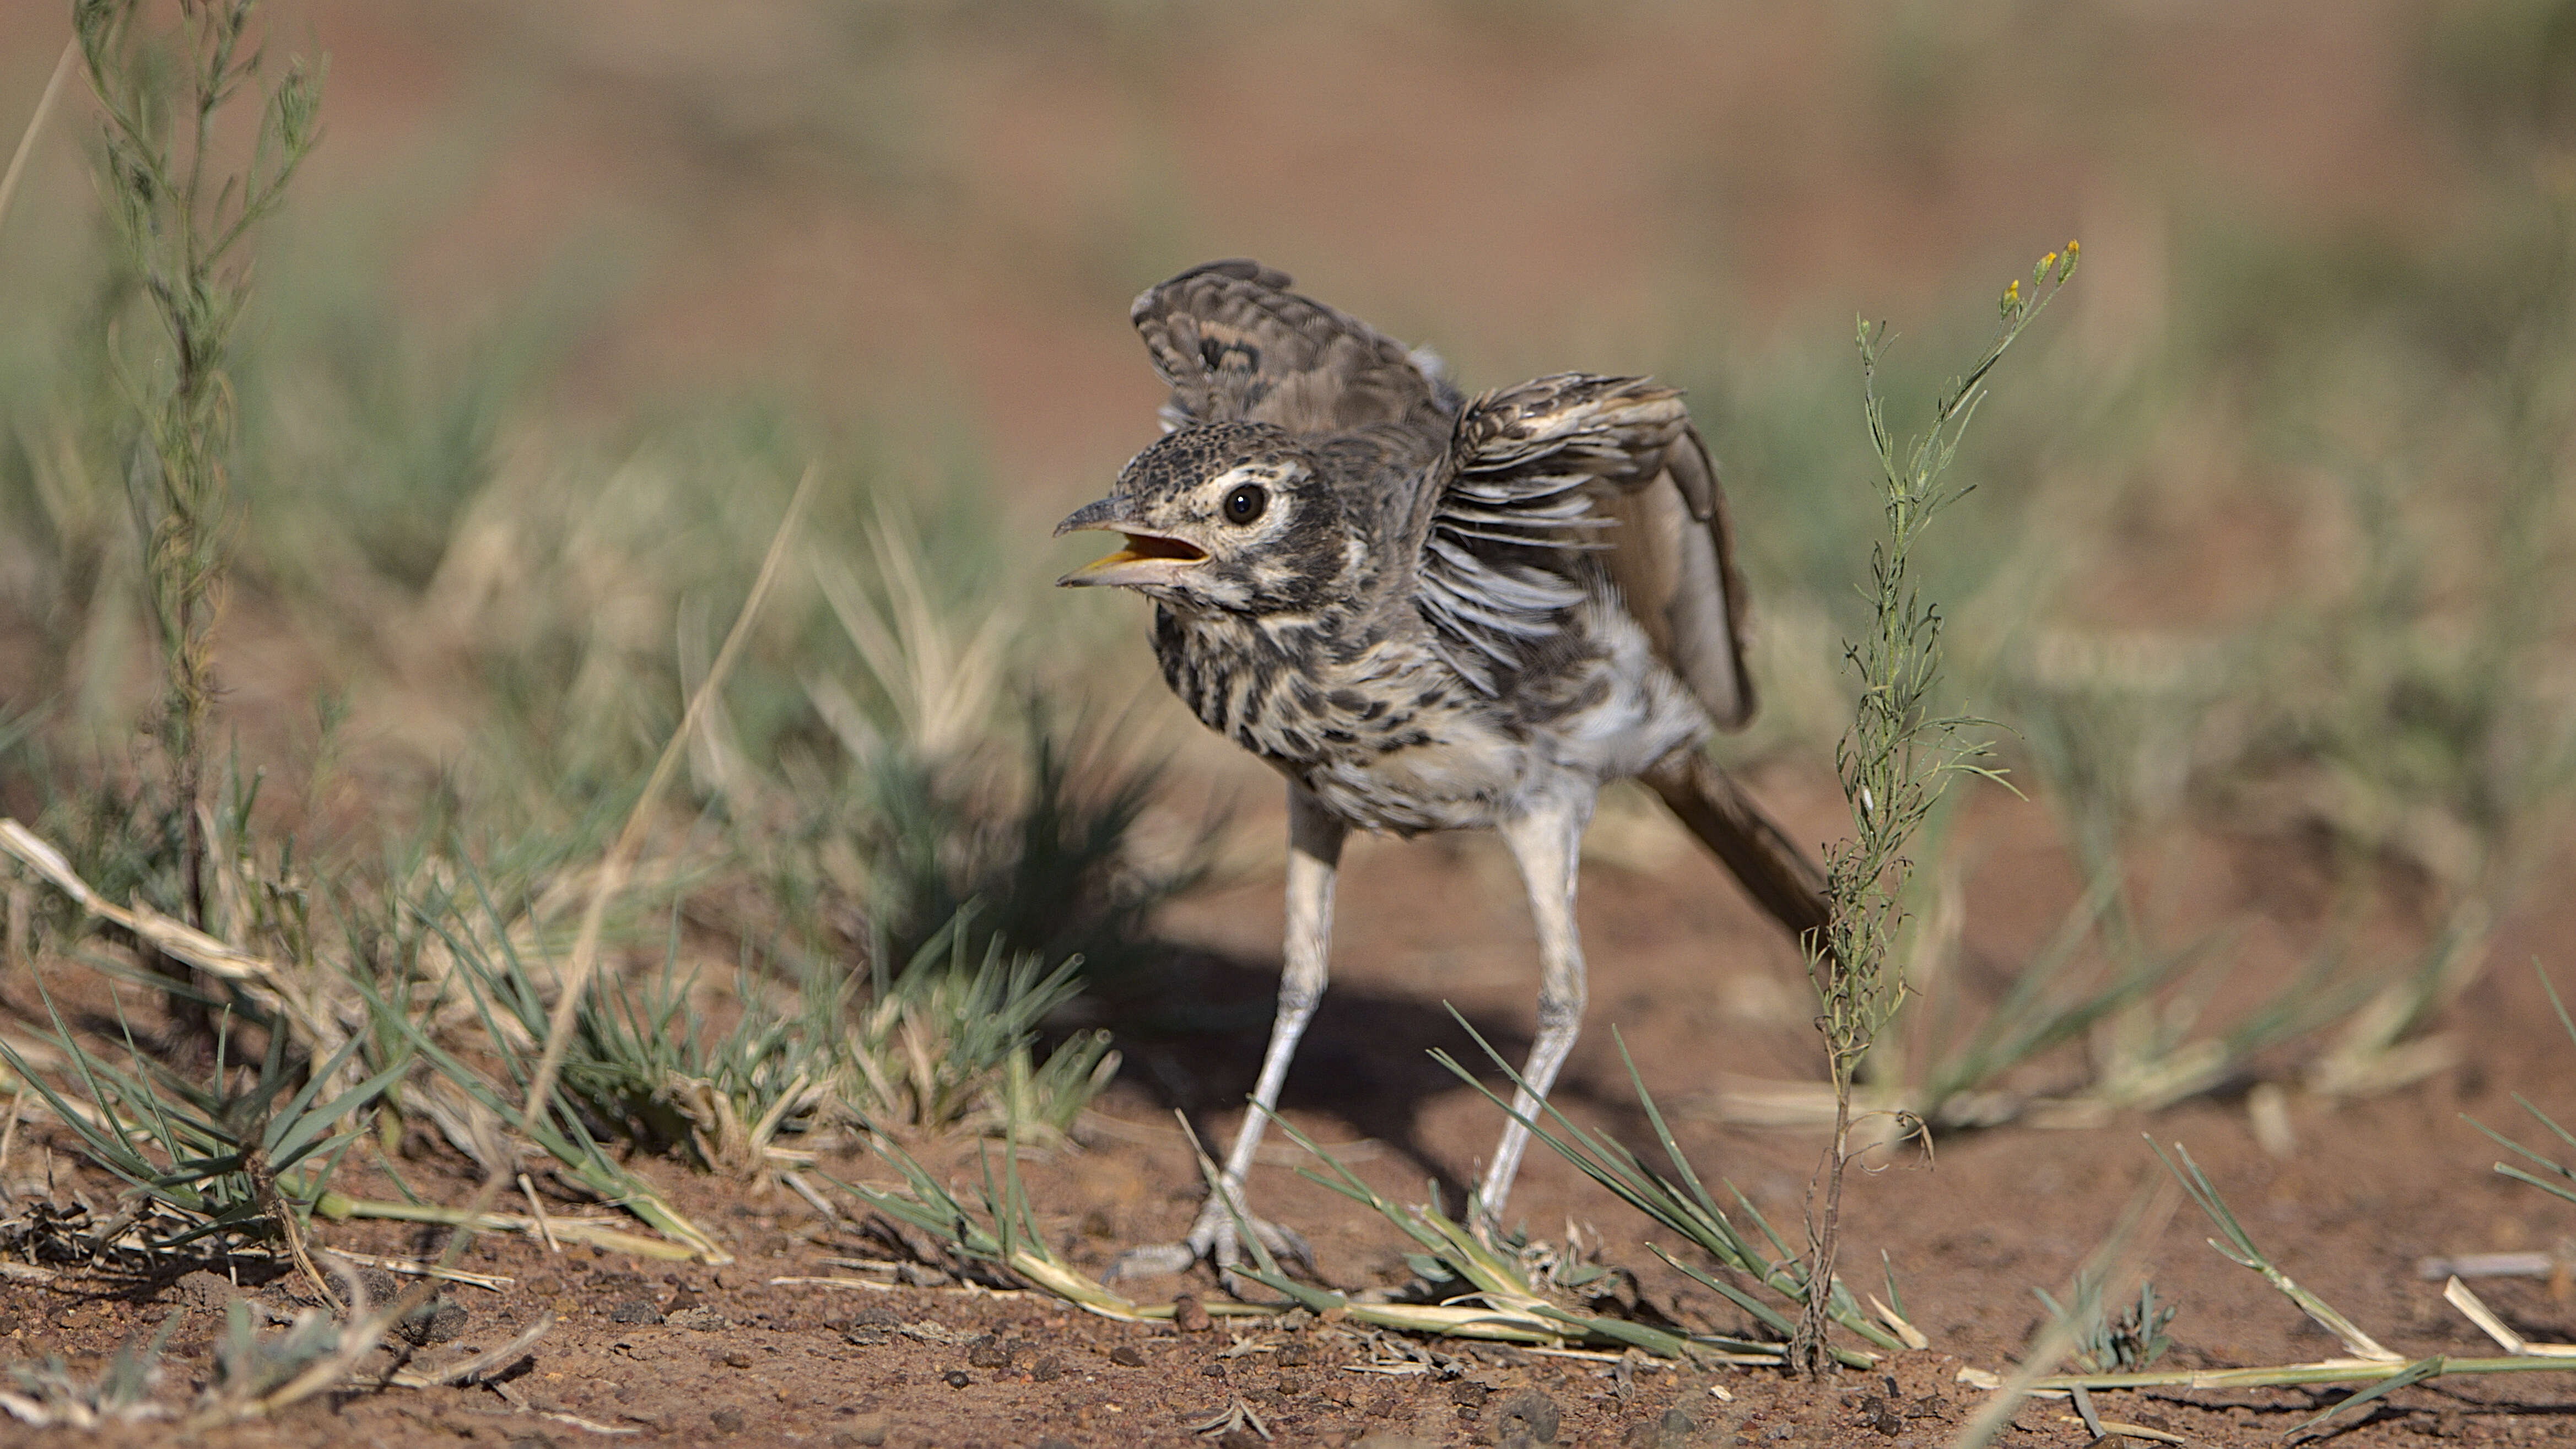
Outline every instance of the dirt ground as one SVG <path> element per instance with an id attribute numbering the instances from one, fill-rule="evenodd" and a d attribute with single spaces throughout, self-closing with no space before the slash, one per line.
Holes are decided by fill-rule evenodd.
<path id="1" fill-rule="evenodd" d="M 2241 1102 L 2222 1100 L 2082 1131 L 2014 1128 L 1944 1138 L 1936 1161 L 1854 1176 L 1847 1231 L 1855 1277 L 1875 1288 L 1882 1252 L 1932 1349 L 1814 1385 L 1755 1368 L 1694 1369 L 1436 1342 L 1399 1349 L 1341 1324 L 1227 1320 L 1196 1332 L 1110 1323 L 1043 1296 L 956 1287 L 828 1287 L 812 1279 L 884 1280 L 835 1261 L 885 1256 L 854 1219 L 828 1223 L 794 1194 L 657 1171 L 675 1201 L 729 1243 L 737 1261 L 714 1269 L 486 1238 L 468 1266 L 510 1279 L 499 1291 L 453 1287 L 461 1329 L 424 1358 L 493 1346 L 547 1313 L 556 1324 L 496 1387 L 360 1394 L 203 1437 L 216 1444 L 639 1442 L 965 1445 L 1254 1443 L 1253 1416 L 1283 1445 L 1505 1443 L 1552 1420 L 1557 1444 L 1945 1444 L 1984 1396 L 1956 1380 L 1961 1366 L 2004 1369 L 2042 1320 L 2033 1287 L 2058 1291 L 2156 1166 L 2139 1133 L 2186 1144 L 2283 1268 L 2406 1356 L 2492 1352 L 2416 1269 L 2426 1255 L 2551 1246 L 2569 1229 L 2568 1208 L 2490 1171 L 2497 1152 L 2460 1114 L 2517 1127 L 2513 1092 L 2562 1117 L 2576 1110 L 2567 1043 L 2525 964 L 2576 923 L 2560 899 L 2507 922 L 2490 972 L 2455 1012 L 2473 1044 L 2462 1065 L 2376 1101 L 2292 1103 L 2295 1151 L 2277 1158 L 2258 1146 Z M 1472 838 L 1356 844 L 1342 897 L 1336 984 L 1287 1088 L 1288 1117 L 1388 1195 L 1418 1202 L 1430 1180 L 1455 1204 L 1499 1116 L 1425 1057 L 1427 1047 L 1471 1051 L 1446 1002 L 1513 1053 L 1526 1046 L 1533 943 L 1498 846 Z M 1810 1078 L 1792 958 L 1709 865 L 1647 815 L 1617 809 L 1586 872 L 1583 912 L 1595 974 L 1587 1034 L 1557 1100 L 1579 1121 L 1650 1146 L 1610 1036 L 1619 1027 L 1701 1173 L 1728 1178 L 1777 1221 L 1793 1223 L 1819 1144 L 1815 1134 L 1728 1127 L 1708 1107 L 1725 1077 Z M 1191 943 L 1152 1000 L 1109 1004 L 1128 1063 L 1080 1151 L 1027 1163 L 1043 1226 L 1076 1263 L 1098 1271 L 1124 1247 L 1176 1237 L 1195 1209 L 1198 1180 L 1170 1110 L 1221 1136 L 1233 1130 L 1265 1025 L 1280 883 L 1259 868 L 1171 913 L 1169 935 Z M 51 1285 L 0 1284 L 0 1357 L 62 1355 L 83 1367 L 179 1310 L 164 1398 L 209 1377 L 223 1287 L 69 1271 Z M 2208 1226 L 2185 1205 L 2146 1258 L 2161 1299 L 2179 1306 L 2169 1364 L 2216 1367 L 2331 1358 L 2337 1348 L 2268 1286 L 2202 1245 Z M 2576 1395 L 2563 1375 L 2443 1380 L 2395 1394 L 2339 1432 L 2354 1446 L 2434 1436 L 2544 1443 L 2576 1439 Z M 1997 801 L 1974 812 L 1969 956 L 2011 960 L 2071 896 L 2039 805 Z M 1511 1210 L 1539 1238 L 1582 1224 L 1659 1310 L 1686 1324 L 1741 1332 L 1742 1314 L 1655 1260 L 1640 1222 L 1543 1150 L 1531 1156 Z M 1255 1175 L 1259 1208 L 1310 1238 L 1326 1282 L 1353 1291 L 1406 1280 L 1398 1235 L 1291 1170 L 1303 1154 L 1283 1143 Z M 2099 1395 L 2100 1415 L 2210 1445 L 2269 1444 L 2331 1397 L 2285 1389 Z M 2294 889 L 2249 901 L 2250 858 L 2278 877 L 2283 843 L 2207 841 L 2206 908 L 2256 911 L 2249 951 L 2313 936 L 2319 923 Z M 2576 1340 L 2576 1304 L 2540 1280 L 2482 1280 L 2486 1300 L 2535 1340 Z M 2024 1406 L 2003 1444 L 2089 1443 L 2066 1404 Z M 1822 784 L 1771 773 L 1758 783 L 1801 828 L 1828 824 Z M 330 1246 L 401 1254 L 430 1244 L 395 1224 L 326 1225 Z M 1136 1297 L 1224 1299 L 1210 1278 L 1127 1284 Z M 409 1173 L 463 1197 L 451 1160 L 426 1151 Z M 836 1178 L 889 1181 L 882 1166 L 857 1156 L 822 1164 Z M 972 1148 L 940 1163 L 961 1187 L 980 1178 Z M 31 1133 L 11 1171 L 23 1185 L 38 1162 Z M 78 1172 L 59 1151 L 43 1164 L 64 1187 Z M 257 1296 L 291 1308 L 281 1281 Z"/>

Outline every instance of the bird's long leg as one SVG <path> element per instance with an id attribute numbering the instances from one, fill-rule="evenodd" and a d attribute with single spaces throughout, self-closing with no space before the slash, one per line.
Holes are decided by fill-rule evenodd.
<path id="1" fill-rule="evenodd" d="M 1235 1213 L 1243 1209 L 1242 1189 L 1300 1039 L 1315 1012 L 1327 983 L 1334 883 L 1347 827 L 1302 786 L 1289 787 L 1290 836 L 1286 888 L 1286 923 L 1283 969 L 1274 1024 L 1252 1096 L 1253 1106 L 1238 1131 L 1220 1175 L 1222 1195 L 1212 1194 L 1184 1244 L 1166 1248 L 1139 1248 L 1122 1258 L 1119 1273 L 1177 1271 L 1202 1258 L 1212 1258 L 1221 1269 L 1232 1269 L 1240 1259 Z M 1283 1232 L 1270 1242 L 1267 1226 L 1245 1214 L 1275 1250 L 1306 1258 L 1303 1244 Z"/>
<path id="2" fill-rule="evenodd" d="M 1592 810 L 1594 795 L 1584 792 L 1544 798 L 1537 807 L 1498 823 L 1498 830 L 1516 859 L 1524 879 L 1540 945 L 1542 972 L 1535 1039 L 1513 1105 L 1520 1118 L 1535 1117 L 1578 1037 L 1587 996 L 1584 960 L 1574 917 L 1580 840 Z M 1530 1133 L 1518 1117 L 1507 1124 L 1477 1195 L 1474 1226 L 1490 1239 L 1512 1185 Z"/>

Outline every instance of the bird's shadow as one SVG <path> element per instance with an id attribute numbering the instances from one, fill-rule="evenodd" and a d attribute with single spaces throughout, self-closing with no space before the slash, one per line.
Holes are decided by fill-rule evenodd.
<path id="1" fill-rule="evenodd" d="M 1431 1100 L 1464 1084 L 1432 1055 L 1443 1050 L 1491 1089 L 1507 1094 L 1511 1088 L 1475 1037 L 1515 1065 L 1526 1057 L 1532 1037 L 1523 1023 L 1358 983 L 1331 985 L 1301 1040 L 1281 1093 L 1281 1110 L 1327 1115 L 1410 1162 L 1453 1207 L 1464 1203 L 1469 1186 L 1453 1169 L 1473 1166 L 1493 1145 L 1492 1135 L 1471 1144 L 1427 1142 L 1421 1132 L 1422 1110 Z M 1089 1022 L 1110 1029 L 1125 1062 L 1121 1078 L 1149 1094 L 1162 1109 L 1181 1111 L 1212 1154 L 1223 1155 L 1228 1140 L 1211 1134 L 1210 1117 L 1242 1107 L 1252 1093 L 1271 1029 L 1280 974 L 1279 962 L 1184 944 L 1150 952 L 1151 963 L 1094 985 L 1086 1000 Z M 1588 1096 L 1577 1083 L 1561 1079 L 1555 1097 Z M 1491 1131 L 1498 1136 L 1505 1116 L 1495 1109 Z"/>

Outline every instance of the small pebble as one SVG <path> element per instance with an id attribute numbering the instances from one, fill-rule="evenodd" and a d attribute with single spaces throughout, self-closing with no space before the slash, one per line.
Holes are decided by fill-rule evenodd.
<path id="1" fill-rule="evenodd" d="M 1494 1430 L 1497 1444 L 1509 1449 L 1515 1445 L 1542 1446 L 1555 1444 L 1560 1422 L 1560 1411 L 1551 1398 L 1536 1389 L 1524 1389 L 1504 1399 L 1494 1417 Z"/>
<path id="2" fill-rule="evenodd" d="M 857 1346 L 874 1346 L 888 1342 L 891 1330 L 900 1326 L 903 1321 L 895 1311 L 881 1306 L 865 1308 L 853 1315 L 843 1333 L 844 1341 Z"/>
<path id="3" fill-rule="evenodd" d="M 397 1332 L 405 1341 L 416 1347 L 453 1340 L 464 1332 L 469 1318 L 467 1310 L 441 1293 L 434 1296 L 397 1325 Z"/>
<path id="4" fill-rule="evenodd" d="M 624 1325 L 649 1325 L 663 1323 L 664 1315 L 649 1300 L 640 1298 L 622 1299 L 610 1308 L 609 1317 L 613 1323 Z"/>
<path id="5" fill-rule="evenodd" d="M 996 1336 L 988 1334 L 975 1340 L 967 1348 L 967 1363 L 972 1367 L 990 1369 L 1007 1369 L 1012 1361 L 1012 1348 Z"/>
<path id="6" fill-rule="evenodd" d="M 1123 1367 L 1142 1367 L 1146 1360 L 1141 1349 L 1132 1343 L 1117 1344 L 1109 1353 L 1111 1362 Z"/>
<path id="7" fill-rule="evenodd" d="M 753 1357 L 747 1350 L 735 1348 L 726 1350 L 722 1356 L 722 1361 L 726 1366 L 736 1369 L 748 1368 L 753 1363 Z"/>
<path id="8" fill-rule="evenodd" d="M 745 1417 L 740 1411 L 730 1408 L 720 1408 L 711 1412 L 710 1420 L 716 1430 L 727 1435 L 738 1433 L 745 1427 L 746 1421 Z"/>
<path id="9" fill-rule="evenodd" d="M 1177 1329 L 1183 1332 L 1192 1333 L 1209 1331 L 1213 1325 L 1212 1317 L 1198 1298 L 1194 1295 L 1184 1294 L 1175 1299 L 1173 1321 Z"/>
<path id="10" fill-rule="evenodd" d="M 1310 1363 L 1310 1355 L 1307 1346 L 1302 1343 L 1292 1342 L 1280 1347 L 1273 1357 L 1273 1362 L 1282 1367 L 1303 1367 Z"/>
<path id="11" fill-rule="evenodd" d="M 1039 1383 L 1051 1383 L 1062 1377 L 1064 1369 L 1060 1359 L 1050 1356 L 1039 1360 L 1030 1370 L 1030 1376 L 1033 1381 Z"/>
<path id="12" fill-rule="evenodd" d="M 969 1386 L 973 1381 L 970 1375 L 962 1370 L 950 1370 L 943 1375 L 944 1380 L 951 1388 L 963 1388 Z"/>

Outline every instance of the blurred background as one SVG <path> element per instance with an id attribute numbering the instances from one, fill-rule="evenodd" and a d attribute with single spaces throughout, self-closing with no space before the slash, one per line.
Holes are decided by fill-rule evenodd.
<path id="1" fill-rule="evenodd" d="M 2296 875 L 2422 943 L 2494 911 L 2546 856 L 2571 755 L 2566 474 L 2576 393 L 2576 4 L 2554 0 L 2038 4 L 884 4 L 619 0 L 271 0 L 270 56 L 328 54 L 323 143 L 263 233 L 238 364 L 237 555 L 218 643 L 219 728 L 275 779 L 255 807 L 328 849 L 435 822 L 511 839 L 584 830 L 651 763 L 809 462 L 824 486 L 795 571 L 691 764 L 690 788 L 818 943 L 904 937 L 1029 860 L 1033 826 L 989 803 L 1049 777 L 1111 814 L 1121 901 L 1140 911 L 1207 865 L 1206 800 L 1271 800 L 1275 785 L 1160 696 L 1133 601 L 1049 592 L 1090 547 L 1046 535 L 1154 435 L 1159 390 L 1124 319 L 1137 291 L 1195 261 L 1249 254 L 1405 341 L 1431 344 L 1471 389 L 1565 368 L 1653 373 L 1686 386 L 1724 469 L 1754 594 L 1764 717 L 1723 751 L 1829 831 L 1831 745 L 1849 714 L 1841 660 L 1878 520 L 1852 337 L 1856 317 L 1893 325 L 1886 386 L 1901 429 L 1990 335 L 2002 285 L 2078 236 L 2082 273 L 2000 372 L 1956 477 L 1977 486 L 1925 545 L 1926 587 L 1952 614 L 1951 679 L 1961 704 L 2011 727 L 2003 750 L 2081 879 L 2143 878 L 2175 839 L 2228 842 L 2213 917 Z M 98 124 L 76 76 L 0 230 L 0 802 L 21 815 L 62 808 L 66 781 L 133 769 L 154 684 L 124 472 L 135 429 L 109 365 L 140 325 L 91 174 Z M 70 32 L 62 5 L 0 10 L 0 131 L 18 133 Z M 1032 949 L 1098 939 L 1099 891 L 1073 889 L 1011 930 Z M 2391 1043 L 2457 986 L 2433 972 Z M 913 839 L 905 810 L 951 822 Z"/>

